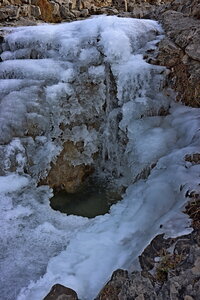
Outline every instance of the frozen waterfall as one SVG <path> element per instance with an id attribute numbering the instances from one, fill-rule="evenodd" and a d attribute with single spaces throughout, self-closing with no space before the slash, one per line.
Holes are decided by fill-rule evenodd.
<path id="1" fill-rule="evenodd" d="M 154 235 L 163 231 L 171 235 L 189 231 L 187 218 L 180 212 L 186 201 L 185 191 L 199 188 L 200 166 L 184 160 L 187 154 L 194 154 L 199 150 L 200 126 L 199 109 L 191 108 L 176 103 L 164 93 L 165 68 L 149 64 L 142 58 L 147 51 L 154 51 L 163 34 L 161 28 L 155 21 L 101 16 L 82 21 L 56 25 L 43 25 L 32 27 L 7 28 L 4 41 L 1 46 L 0 81 L 1 96 L 0 105 L 0 188 L 1 223 L 0 264 L 1 274 L 0 285 L 2 300 L 42 300 L 53 284 L 60 283 L 76 290 L 80 299 L 92 300 L 115 269 L 129 267 Z M 123 200 L 112 206 L 109 214 L 89 219 L 72 215 L 68 216 L 51 209 L 48 203 L 53 191 L 47 186 L 37 186 L 38 182 L 48 174 L 51 162 L 55 161 L 62 149 L 64 141 L 80 142 L 84 145 L 82 152 L 69 159 L 74 166 L 82 164 L 94 165 L 97 172 L 114 180 L 116 184 L 127 187 Z"/>

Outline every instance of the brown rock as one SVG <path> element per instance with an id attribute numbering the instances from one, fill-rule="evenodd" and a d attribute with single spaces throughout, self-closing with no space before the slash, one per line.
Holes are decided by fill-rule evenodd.
<path id="1" fill-rule="evenodd" d="M 76 292 L 72 289 L 71 289 L 59 284 L 55 284 L 51 289 L 49 293 L 43 300 L 78 300 L 78 297 Z"/>
<path id="2" fill-rule="evenodd" d="M 47 184 L 54 189 L 59 190 L 65 189 L 69 193 L 74 193 L 79 189 L 86 178 L 88 176 L 93 172 L 93 168 L 94 167 L 82 164 L 80 165 L 74 166 L 69 162 L 79 156 L 82 146 L 77 144 L 73 144 L 73 142 L 68 141 L 64 143 L 64 148 L 57 159 L 56 163 L 52 165 L 52 167 L 46 179 L 42 181 L 43 184 Z"/>
<path id="3" fill-rule="evenodd" d="M 54 15 L 54 6 L 50 1 L 46 0 L 37 0 L 37 1 L 36 5 L 39 6 L 41 13 L 41 19 L 46 22 L 51 22 L 56 23 L 61 21 L 61 19 L 59 15 Z"/>
<path id="4" fill-rule="evenodd" d="M 173 41 L 168 38 L 166 38 L 162 40 L 159 45 L 159 51 L 160 49 L 157 59 L 164 65 L 168 67 L 172 67 L 176 65 L 180 62 L 180 58 L 182 58 L 184 54 L 184 53 Z"/>

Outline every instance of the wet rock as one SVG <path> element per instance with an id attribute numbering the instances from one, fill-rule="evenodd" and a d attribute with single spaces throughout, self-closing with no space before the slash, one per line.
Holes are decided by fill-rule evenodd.
<path id="1" fill-rule="evenodd" d="M 78 300 L 78 298 L 77 293 L 73 290 L 64 286 L 59 284 L 55 284 L 51 289 L 49 293 L 43 300 Z"/>

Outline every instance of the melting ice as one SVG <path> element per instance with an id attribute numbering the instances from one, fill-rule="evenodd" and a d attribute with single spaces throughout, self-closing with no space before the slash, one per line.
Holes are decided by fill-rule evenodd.
<path id="1" fill-rule="evenodd" d="M 128 268 L 152 237 L 160 231 L 160 224 L 164 224 L 164 231 L 173 234 L 188 231 L 184 217 L 180 211 L 186 200 L 184 196 L 187 190 L 197 189 L 199 184 L 200 166 L 185 161 L 185 155 L 196 153 L 199 149 L 199 130 L 200 124 L 199 109 L 189 108 L 175 103 L 162 93 L 165 68 L 148 64 L 143 58 L 145 51 L 156 49 L 156 45 L 162 36 L 162 30 L 155 21 L 101 16 L 101 17 L 66 24 L 16 28 L 8 31 L 2 46 L 0 73 L 1 98 L 0 103 L 0 162 L 1 242 L 0 246 L 1 292 L 2 300 L 38 300 L 43 298 L 53 284 L 59 283 L 75 289 L 81 299 L 93 299 L 114 270 L 118 268 Z M 47 174 L 51 163 L 62 150 L 63 142 L 67 140 L 84 143 L 84 151 L 73 158 L 72 164 L 94 164 L 98 171 L 114 178 L 117 183 L 128 186 L 122 201 L 112 206 L 109 214 L 91 219 L 64 215 L 51 209 L 49 205 L 49 199 L 52 195 L 51 189 L 46 186 L 37 187 L 37 182 Z M 101 153 L 99 159 L 95 162 L 92 155 L 97 152 Z M 91 124 L 97 119 L 100 124 L 96 130 Z"/>

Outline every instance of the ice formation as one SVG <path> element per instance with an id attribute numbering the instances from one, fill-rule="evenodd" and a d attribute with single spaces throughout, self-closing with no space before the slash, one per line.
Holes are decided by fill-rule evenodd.
<path id="1" fill-rule="evenodd" d="M 155 49 L 163 31 L 155 21 L 101 16 L 101 17 L 65 24 L 15 28 L 6 35 L 2 48 L 0 71 L 1 100 L 0 105 L 0 164 L 1 168 L 0 187 L 1 217 L 1 242 L 0 246 L 1 292 L 2 300 L 38 300 L 43 298 L 54 283 L 61 283 L 76 290 L 81 299 L 93 299 L 115 268 L 128 267 L 152 237 L 161 230 L 159 226 L 162 222 L 165 232 L 172 234 L 188 230 L 183 215 L 180 211 L 186 200 L 185 191 L 199 188 L 200 166 L 185 161 L 185 155 L 198 152 L 200 119 L 199 110 L 174 103 L 162 93 L 165 68 L 148 64 L 143 58 L 143 54 L 149 49 Z M 71 162 L 75 165 L 84 164 L 94 164 L 98 172 L 114 178 L 117 183 L 128 186 L 122 201 L 112 206 L 109 214 L 91 219 L 64 215 L 51 209 L 48 203 L 53 191 L 47 186 L 37 187 L 37 182 L 47 174 L 51 163 L 61 151 L 63 142 L 67 140 L 84 143 L 84 151 Z M 98 150 L 100 158 L 94 161 L 93 156 Z M 96 129 L 92 124 L 98 120 L 100 125 Z M 147 174 L 145 178 L 141 174 L 146 170 Z"/>

